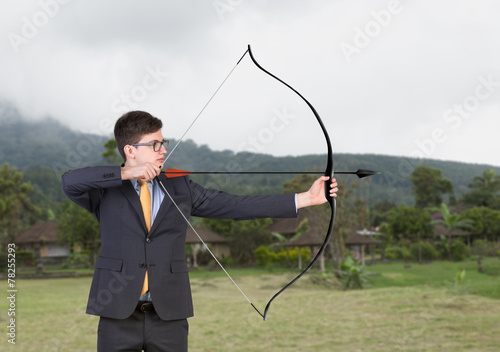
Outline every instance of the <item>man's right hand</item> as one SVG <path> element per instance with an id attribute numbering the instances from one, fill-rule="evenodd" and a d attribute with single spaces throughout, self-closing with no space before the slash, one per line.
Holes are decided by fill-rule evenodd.
<path id="1" fill-rule="evenodd" d="M 123 166 L 121 169 L 121 176 L 122 180 L 129 180 L 138 179 L 146 182 L 150 181 L 160 174 L 161 170 L 156 164 L 150 163 L 143 164 L 132 166 Z"/>

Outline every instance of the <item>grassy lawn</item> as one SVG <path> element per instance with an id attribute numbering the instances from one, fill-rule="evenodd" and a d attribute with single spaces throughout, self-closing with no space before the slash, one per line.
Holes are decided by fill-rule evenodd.
<path id="1" fill-rule="evenodd" d="M 498 351 L 500 343 L 500 283 L 498 273 L 500 260 L 493 258 L 483 261 L 483 266 L 492 275 L 478 274 L 475 260 L 459 263 L 438 262 L 420 265 L 411 262 L 411 268 L 405 268 L 403 263 L 369 265 L 368 270 L 381 273 L 373 278 L 366 290 L 342 291 L 339 283 L 332 283 L 329 287 L 313 284 L 313 275 L 308 275 L 274 301 L 269 312 L 268 319 L 265 323 L 227 278 L 222 273 L 199 270 L 192 273 L 192 285 L 196 316 L 190 319 L 190 351 L 439 351 Z M 18 281 L 17 312 L 17 345 L 8 344 L 5 332 L 0 345 L 1 351 L 95 351 L 98 318 L 84 314 L 91 277 Z M 235 269 L 229 271 L 245 293 L 259 309 L 263 310 L 268 300 L 293 274 L 277 271 L 271 274 L 257 269 Z M 452 284 L 455 273 L 462 268 L 466 269 L 465 283 L 457 289 Z M 0 305 L 0 326 L 7 326 L 7 303 L 5 298 Z"/>
<path id="2" fill-rule="evenodd" d="M 403 263 L 377 264 L 367 266 L 367 270 L 381 274 L 372 278 L 366 288 L 399 287 L 422 285 L 427 285 L 433 287 L 440 288 L 445 287 L 451 290 L 454 289 L 460 291 L 455 293 L 466 293 L 479 295 L 492 298 L 500 299 L 500 259 L 491 257 L 482 259 L 482 266 L 484 273 L 479 273 L 478 269 L 477 256 L 469 260 L 461 262 L 445 262 L 443 261 L 425 264 L 411 263 Z M 457 287 L 452 287 L 454 280 L 456 274 L 464 269 L 466 272 L 464 284 Z"/>

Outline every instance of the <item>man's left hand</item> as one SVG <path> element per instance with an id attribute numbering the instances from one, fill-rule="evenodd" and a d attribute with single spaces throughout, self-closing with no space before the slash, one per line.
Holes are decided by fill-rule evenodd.
<path id="1" fill-rule="evenodd" d="M 329 180 L 329 176 L 320 176 L 312 185 L 310 189 L 306 192 L 298 193 L 297 196 L 297 207 L 298 209 L 309 206 L 322 204 L 326 202 L 327 200 L 325 196 L 325 181 Z M 338 190 L 338 185 L 335 178 L 333 178 L 330 183 L 330 196 L 336 198 Z"/>

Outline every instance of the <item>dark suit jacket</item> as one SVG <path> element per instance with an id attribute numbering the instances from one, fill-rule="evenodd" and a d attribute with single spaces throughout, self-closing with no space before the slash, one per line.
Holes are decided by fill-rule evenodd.
<path id="1" fill-rule="evenodd" d="M 185 237 L 187 224 L 168 196 L 165 197 L 148 235 L 139 198 L 130 181 L 122 181 L 120 167 L 89 167 L 67 172 L 62 177 L 63 190 L 70 199 L 95 215 L 100 224 L 101 250 L 95 266 L 95 271 L 88 300 L 87 313 L 117 319 L 124 319 L 132 314 L 138 302 L 146 270 L 148 270 L 149 288 L 157 313 L 164 320 L 184 319 L 193 315 L 193 309 L 185 251 Z M 271 217 L 296 217 L 294 194 L 267 196 L 237 196 L 210 189 L 206 189 L 184 177 L 167 179 L 162 173 L 159 178 L 187 218 L 191 215 L 195 216 L 225 219 L 249 219 Z"/>

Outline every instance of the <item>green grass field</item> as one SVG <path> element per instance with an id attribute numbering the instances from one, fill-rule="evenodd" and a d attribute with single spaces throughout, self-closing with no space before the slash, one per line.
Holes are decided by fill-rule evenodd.
<path id="1" fill-rule="evenodd" d="M 473 260 L 459 263 L 439 262 L 420 265 L 412 263 L 410 268 L 405 268 L 403 263 L 369 265 L 368 270 L 379 273 L 364 290 L 346 291 L 341 289 L 340 283 L 330 280 L 328 285 L 314 285 L 312 278 L 320 275 L 309 274 L 273 302 L 266 322 L 257 314 L 231 282 L 219 272 L 194 271 L 191 277 L 196 316 L 190 319 L 190 351 L 441 351 L 500 351 L 500 259 L 490 258 L 482 263 L 488 274 L 477 274 L 477 263 Z M 15 346 L 7 343 L 7 334 L 1 333 L 0 351 L 95 351 L 98 318 L 84 314 L 91 278 L 78 278 L 17 281 L 17 333 Z M 239 285 L 256 306 L 263 310 L 267 300 L 294 274 L 281 272 L 272 274 L 256 269 L 235 269 L 230 271 Z M 0 326 L 7 332 L 7 303 L 5 298 L 1 303 Z M 454 275 L 461 269 L 466 269 L 466 278 L 460 286 L 453 285 Z"/>

